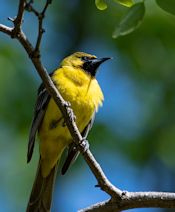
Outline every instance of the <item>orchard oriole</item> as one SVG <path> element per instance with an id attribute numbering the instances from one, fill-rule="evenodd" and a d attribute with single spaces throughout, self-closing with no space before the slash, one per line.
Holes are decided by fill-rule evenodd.
<path id="1" fill-rule="evenodd" d="M 31 160 L 34 147 L 36 135 L 38 131 L 40 156 L 38 168 L 27 208 L 27 212 L 46 212 L 50 211 L 52 199 L 52 194 L 56 173 L 58 163 L 63 152 L 66 147 L 69 147 L 68 156 L 62 170 L 62 175 L 66 172 L 72 160 L 76 158 L 79 152 L 72 143 L 72 139 L 69 131 L 64 122 L 64 118 L 54 101 L 42 83 L 38 91 L 38 95 L 35 108 L 34 116 L 31 127 L 28 146 L 27 163 Z M 99 65 L 110 58 L 101 58 L 99 59 L 93 55 L 81 52 L 77 52 L 65 58 L 61 63 L 59 68 L 50 75 L 56 87 L 64 99 L 70 103 L 76 118 L 76 124 L 83 137 L 86 138 L 94 119 L 95 112 L 97 112 L 99 106 L 102 105 L 103 99 L 103 94 L 99 85 L 95 77 Z"/>

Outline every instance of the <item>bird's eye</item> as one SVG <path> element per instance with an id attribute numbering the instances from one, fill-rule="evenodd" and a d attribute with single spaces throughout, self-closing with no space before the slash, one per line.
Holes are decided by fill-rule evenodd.
<path id="1" fill-rule="evenodd" d="M 80 58 L 84 61 L 88 61 L 90 59 L 86 56 L 84 56 Z"/>

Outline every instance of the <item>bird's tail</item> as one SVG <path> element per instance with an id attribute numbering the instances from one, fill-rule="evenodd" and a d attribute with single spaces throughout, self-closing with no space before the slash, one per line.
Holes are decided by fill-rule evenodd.
<path id="1" fill-rule="evenodd" d="M 26 211 L 27 212 L 50 212 L 51 205 L 52 201 L 52 195 L 55 181 L 57 170 L 57 164 L 56 164 L 47 177 L 43 177 L 41 171 L 41 159 L 40 159 L 36 176 L 33 186 L 32 190 L 28 204 Z"/>

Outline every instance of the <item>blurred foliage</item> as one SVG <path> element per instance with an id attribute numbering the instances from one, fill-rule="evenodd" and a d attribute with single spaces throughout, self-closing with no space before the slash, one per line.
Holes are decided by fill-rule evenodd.
<path id="1" fill-rule="evenodd" d="M 105 1 L 101 0 L 95 0 L 95 3 L 98 9 L 101 10 L 105 10 L 107 7 L 107 3 L 106 5 Z"/>
<path id="2" fill-rule="evenodd" d="M 26 64 L 21 58 L 23 57 L 19 52 L 8 45 L 1 45 L 0 58 L 1 69 L 0 88 L 0 97 L 1 101 L 0 108 L 0 112 L 1 120 L 8 125 L 15 126 L 16 129 L 21 131 L 25 129 L 29 126 L 30 114 L 27 112 L 31 109 L 30 102 L 34 99 L 33 94 L 35 90 L 34 87 L 35 83 L 33 78 L 29 74 L 26 69 Z M 18 112 L 14 112 L 13 108 L 18 108 Z"/>
<path id="3" fill-rule="evenodd" d="M 156 0 L 157 3 L 161 8 L 169 13 L 170 13 L 174 15 L 175 15 L 175 2 L 170 0 L 165 1 L 163 0 Z"/>
<path id="4" fill-rule="evenodd" d="M 116 38 L 120 36 L 128 34 L 134 31 L 140 24 L 144 16 L 145 11 L 145 7 L 143 2 L 135 4 L 128 10 L 128 11 L 126 15 L 123 18 L 119 24 L 119 25 L 116 29 L 113 34 L 113 38 Z"/>
<path id="5" fill-rule="evenodd" d="M 95 0 L 96 7 L 100 10 L 104 10 L 107 9 L 107 5 L 105 1 L 103 0 Z M 114 2 L 118 3 L 127 7 L 129 7 L 133 5 L 133 0 L 114 0 Z"/>
<path id="6" fill-rule="evenodd" d="M 126 35 L 134 31 L 141 23 L 143 19 L 145 12 L 145 8 L 144 1 L 146 0 L 142 0 L 134 2 L 132 1 L 134 0 L 114 0 L 114 2 L 118 3 L 127 7 L 131 7 L 121 19 L 114 32 L 113 33 L 113 38 L 117 38 L 117 37 Z M 175 2 L 174 2 L 170 0 L 166 1 L 162 0 L 155 0 L 159 7 L 171 14 L 175 15 Z M 107 9 L 107 5 L 105 1 L 103 0 L 95 0 L 95 3 L 96 5 L 99 10 L 103 10 Z"/>
<path id="7" fill-rule="evenodd" d="M 175 191 L 175 157 L 174 153 L 175 145 L 175 47 L 174 39 L 175 35 L 175 17 L 160 9 L 157 4 L 167 12 L 170 7 L 166 2 L 173 8 L 173 1 L 149 1 L 144 1 L 146 12 L 141 25 L 131 34 L 112 39 L 111 34 L 116 23 L 120 27 L 123 19 L 132 8 L 141 3 L 136 4 L 128 9 L 113 1 L 107 3 L 109 9 L 102 11 L 98 10 L 93 2 L 76 0 L 77 1 L 54 1 L 50 7 L 45 19 L 45 26 L 46 32 L 43 37 L 42 50 L 42 56 L 43 62 L 50 72 L 57 67 L 61 58 L 75 51 L 86 51 L 101 56 L 114 56 L 114 61 L 103 66 L 98 76 L 99 81 L 105 93 L 105 100 L 103 108 L 99 111 L 95 124 L 89 136 L 92 151 L 104 169 L 107 175 L 116 185 L 125 190 L 146 190 Z M 4 211 L 24 211 L 34 177 L 39 150 L 35 150 L 34 159 L 30 165 L 26 165 L 26 150 L 29 130 L 36 93 L 37 86 L 39 85 L 38 78 L 30 61 L 16 40 L 7 39 L 1 32 L 0 37 L 0 141 L 1 190 L 0 195 L 0 204 Z M 79 159 L 75 165 L 70 169 L 67 175 L 61 178 L 59 173 L 58 182 L 58 188 L 55 193 L 54 207 L 53 211 L 68 212 L 74 207 L 74 211 L 104 198 L 100 196 L 102 192 L 96 194 L 92 187 L 96 183 L 91 175 L 86 173 L 87 167 L 82 159 Z M 13 16 L 16 12 L 16 1 L 4 0 L 0 9 L 0 22 L 5 23 L 6 16 Z M 24 21 L 24 28 L 33 43 L 36 37 L 35 19 L 32 14 L 26 13 Z M 135 25 L 129 24 L 134 30 L 140 19 L 133 18 Z M 41 8 L 43 2 L 36 2 L 37 8 Z M 84 186 L 89 186 L 89 193 Z M 160 210 L 155 211 L 174 211 L 172 210 Z M 133 211 L 143 211 L 141 208 Z M 150 212 L 152 209 L 144 210 Z M 124 23 L 126 28 L 128 23 Z M 94 192 L 96 196 L 92 196 Z"/>

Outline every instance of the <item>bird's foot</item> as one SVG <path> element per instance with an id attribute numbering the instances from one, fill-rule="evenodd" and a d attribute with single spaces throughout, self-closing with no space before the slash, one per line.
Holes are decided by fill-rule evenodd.
<path id="1" fill-rule="evenodd" d="M 75 116 L 71 107 L 71 103 L 67 101 L 65 101 L 64 106 L 65 107 L 66 107 L 67 112 L 71 121 L 71 122 L 75 122 L 76 118 L 76 116 Z M 66 125 L 66 121 L 64 121 L 62 125 L 64 128 Z"/>
<path id="2" fill-rule="evenodd" d="M 81 150 L 82 148 L 84 153 L 85 152 L 89 149 L 89 143 L 87 139 L 86 138 L 82 138 L 82 139 L 79 144 L 80 145 L 78 145 Z"/>

